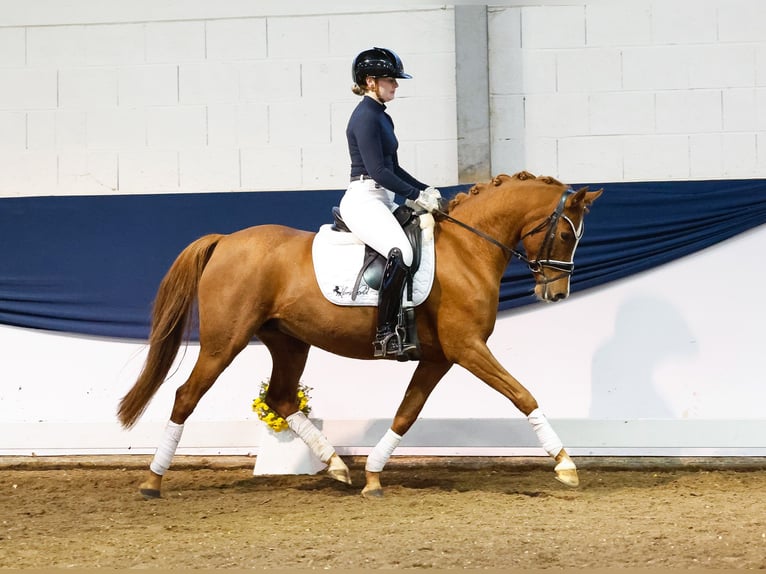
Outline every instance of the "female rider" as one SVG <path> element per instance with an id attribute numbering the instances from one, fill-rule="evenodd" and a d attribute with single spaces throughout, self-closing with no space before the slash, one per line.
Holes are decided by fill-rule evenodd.
<path id="1" fill-rule="evenodd" d="M 400 360 L 406 360 L 412 352 L 417 352 L 417 346 L 403 338 L 397 327 L 404 286 L 413 258 L 411 245 L 393 213 L 398 206 L 393 199 L 397 195 L 414 202 L 417 206 L 431 212 L 439 206 L 440 192 L 415 179 L 399 165 L 397 156 L 398 142 L 391 117 L 385 112 L 387 103 L 394 99 L 399 80 L 413 77 L 405 73 L 401 59 L 391 50 L 377 47 L 358 53 L 352 64 L 353 92 L 363 97 L 350 117 L 346 131 L 351 162 L 351 182 L 339 205 L 341 215 L 350 230 L 362 241 L 388 258 L 379 292 L 377 328 L 374 344 L 374 357 L 393 355 Z"/>

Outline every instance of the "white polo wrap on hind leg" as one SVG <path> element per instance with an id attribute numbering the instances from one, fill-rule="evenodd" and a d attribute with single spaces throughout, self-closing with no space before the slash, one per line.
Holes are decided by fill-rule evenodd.
<path id="1" fill-rule="evenodd" d="M 369 454 L 366 461 L 365 470 L 372 472 L 381 472 L 387 462 L 395 449 L 401 441 L 402 437 L 389 428 L 385 434 Z"/>
<path id="2" fill-rule="evenodd" d="M 544 414 L 537 408 L 530 413 L 527 418 L 536 434 L 543 448 L 551 457 L 555 458 L 563 448 L 563 444 L 551 426 Z"/>
<path id="3" fill-rule="evenodd" d="M 287 417 L 286 420 L 290 429 L 303 440 L 310 449 L 322 462 L 327 463 L 335 452 L 334 447 L 330 444 L 328 440 L 321 432 L 306 416 L 302 411 L 299 411 Z"/>
<path id="4" fill-rule="evenodd" d="M 168 469 L 174 456 L 183 432 L 184 425 L 168 421 L 167 425 L 159 445 L 150 466 L 150 470 L 156 474 L 162 476 Z"/>

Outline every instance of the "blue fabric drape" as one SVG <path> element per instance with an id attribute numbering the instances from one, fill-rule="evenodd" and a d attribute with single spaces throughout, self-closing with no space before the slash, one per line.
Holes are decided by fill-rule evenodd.
<path id="1" fill-rule="evenodd" d="M 9 198 L 0 199 L 0 324 L 99 336 L 142 339 L 148 336 L 151 305 L 159 283 L 177 254 L 193 240 L 207 233 L 227 233 L 256 224 L 277 223 L 311 231 L 330 221 L 330 208 L 341 200 L 342 190 L 316 191 Z M 627 183 L 597 184 L 606 190 L 586 219 L 586 232 L 576 255 L 572 291 L 590 288 L 670 261 L 766 223 L 766 180 L 731 180 L 723 181 Z M 499 309 L 503 310 L 534 303 L 532 278 L 524 265 L 514 260 L 502 280 Z M 442 190 L 447 197 L 469 186 L 456 186 Z"/>

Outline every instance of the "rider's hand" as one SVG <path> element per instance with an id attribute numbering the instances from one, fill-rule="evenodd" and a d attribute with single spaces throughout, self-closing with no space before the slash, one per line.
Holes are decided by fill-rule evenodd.
<path id="1" fill-rule="evenodd" d="M 440 204 L 441 195 L 438 189 L 431 187 L 429 187 L 422 191 L 421 191 L 414 203 L 420 207 L 421 207 L 430 213 L 439 208 Z"/>

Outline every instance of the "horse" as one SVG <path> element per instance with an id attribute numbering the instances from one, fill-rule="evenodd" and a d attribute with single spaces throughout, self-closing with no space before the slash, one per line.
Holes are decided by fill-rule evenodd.
<path id="1" fill-rule="evenodd" d="M 208 234 L 194 241 L 180 253 L 161 282 L 153 305 L 147 357 L 135 383 L 119 402 L 117 415 L 126 430 L 137 422 L 168 373 L 194 319 L 198 323 L 199 355 L 187 380 L 177 388 L 168 423 L 140 491 L 145 498 L 161 497 L 161 481 L 173 458 L 185 424 L 199 402 L 235 357 L 256 337 L 267 347 L 272 359 L 272 370 L 265 400 L 325 464 L 328 476 L 351 485 L 349 469 L 326 438 L 298 408 L 297 391 L 311 345 L 344 357 L 373 360 L 376 308 L 333 305 L 320 291 L 313 273 L 312 242 L 316 233 L 268 223 L 227 234 Z M 496 322 L 501 277 L 513 256 L 526 262 L 535 281 L 534 293 L 543 302 L 561 301 L 569 295 L 574 253 L 584 230 L 583 218 L 603 190 L 573 189 L 554 178 L 522 171 L 511 176 L 502 174 L 456 195 L 444 209 L 437 210 L 433 244 L 437 263 L 431 291 L 416 311 L 416 329 L 422 352 L 388 431 L 367 457 L 363 497 L 382 497 L 381 472 L 398 443 L 417 419 L 432 390 L 456 363 L 511 401 L 526 416 L 546 453 L 555 460 L 555 478 L 569 487 L 579 486 L 576 466 L 530 392 L 497 361 L 486 344 Z"/>

